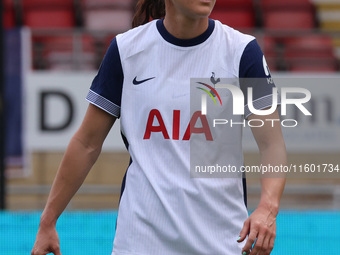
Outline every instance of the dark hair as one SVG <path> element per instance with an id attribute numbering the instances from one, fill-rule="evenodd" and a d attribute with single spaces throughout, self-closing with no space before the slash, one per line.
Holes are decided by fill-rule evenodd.
<path id="1" fill-rule="evenodd" d="M 156 19 L 163 18 L 165 15 L 165 4 L 164 0 L 140 0 L 137 2 L 135 14 L 133 18 L 132 27 L 136 27 L 147 23 L 152 19 Z"/>

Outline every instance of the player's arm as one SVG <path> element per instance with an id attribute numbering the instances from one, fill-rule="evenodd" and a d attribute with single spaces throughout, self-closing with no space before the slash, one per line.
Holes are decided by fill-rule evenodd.
<path id="1" fill-rule="evenodd" d="M 54 180 L 48 199 L 47 203 L 41 217 L 39 228 L 35 244 L 32 251 L 32 255 L 36 255 L 47 254 L 51 252 L 55 254 L 60 254 L 58 236 L 55 227 L 58 218 L 74 195 L 82 184 L 88 173 L 100 154 L 103 143 L 116 118 L 90 103 L 83 121 L 80 127 L 71 139 Z"/>
<path id="2" fill-rule="evenodd" d="M 243 249 L 243 251 L 249 252 L 255 241 L 255 244 L 250 255 L 261 254 L 270 254 L 273 248 L 276 234 L 276 217 L 279 211 L 279 205 L 285 184 L 285 178 L 284 173 L 276 173 L 262 176 L 261 181 L 261 199 L 257 208 L 245 222 L 240 235 L 241 236 L 240 241 L 243 241 L 249 233 L 248 239 Z M 249 119 L 262 119 L 266 125 L 259 127 L 253 127 L 252 131 L 260 152 L 262 166 L 285 166 L 287 162 L 286 149 L 279 121 L 265 121 L 267 119 L 280 119 L 277 110 L 273 114 L 265 116 L 251 115 L 250 114 Z"/>

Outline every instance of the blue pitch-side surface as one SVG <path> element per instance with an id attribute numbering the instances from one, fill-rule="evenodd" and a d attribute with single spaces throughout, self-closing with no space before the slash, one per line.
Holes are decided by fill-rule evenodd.
<path id="1" fill-rule="evenodd" d="M 322 211 L 281 211 L 277 219 L 278 230 L 277 233 L 277 240 L 272 255 L 288 255 L 315 254 L 319 255 L 330 254 L 339 254 L 339 249 L 338 245 L 340 238 L 340 212 Z M 114 235 L 115 223 L 118 212 L 112 211 L 105 211 L 101 212 L 68 212 L 63 214 L 60 218 L 57 225 L 61 244 L 61 250 L 63 255 L 71 254 L 75 255 L 79 254 L 84 255 L 89 254 L 110 254 Z M 39 222 L 40 212 L 5 212 L 0 214 L 0 254 L 13 255 L 20 255 L 29 254 L 34 242 L 35 237 Z"/>

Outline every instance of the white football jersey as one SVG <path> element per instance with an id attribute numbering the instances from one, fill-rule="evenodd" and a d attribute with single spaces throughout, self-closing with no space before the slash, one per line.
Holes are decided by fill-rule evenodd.
<path id="1" fill-rule="evenodd" d="M 194 136 L 210 140 L 205 132 L 191 132 L 189 123 L 192 118 L 190 108 L 190 78 L 210 78 L 212 82 L 217 82 L 219 78 L 270 77 L 263 55 L 254 37 L 243 34 L 217 21 L 209 20 L 209 26 L 206 32 L 196 38 L 184 40 L 173 37 L 165 28 L 162 20 L 155 20 L 145 25 L 129 30 L 113 39 L 87 97 L 88 101 L 121 120 L 121 134 L 131 157 L 130 163 L 123 181 L 121 198 L 119 206 L 116 231 L 112 255 L 183 255 L 194 254 L 215 255 L 240 254 L 244 243 L 237 243 L 237 239 L 244 222 L 248 216 L 245 199 L 245 184 L 241 174 L 236 178 L 190 178 L 190 142 Z M 216 157 L 239 167 L 243 165 L 242 142 L 242 127 L 232 129 L 228 135 L 230 138 L 222 150 L 213 152 Z M 264 83 L 254 86 L 254 99 L 258 109 L 272 106 L 267 98 L 271 96 L 273 84 Z M 245 105 L 245 117 L 249 116 L 250 112 Z"/>

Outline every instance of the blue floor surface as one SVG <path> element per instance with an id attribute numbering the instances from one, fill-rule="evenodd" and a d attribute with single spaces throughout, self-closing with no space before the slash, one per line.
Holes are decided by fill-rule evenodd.
<path id="1" fill-rule="evenodd" d="M 307 254 L 312 255 L 340 254 L 339 248 L 340 232 L 340 212 L 324 211 L 281 211 L 277 219 L 277 236 L 273 255 L 295 255 Z M 117 211 L 103 211 L 101 212 L 66 212 L 60 218 L 57 225 L 57 229 L 59 233 L 62 254 L 65 255 L 84 255 L 103 254 L 111 255 Z M 35 238 L 39 223 L 40 212 L 4 212 L 0 214 L 0 255 L 23 255 L 30 254 Z"/>

